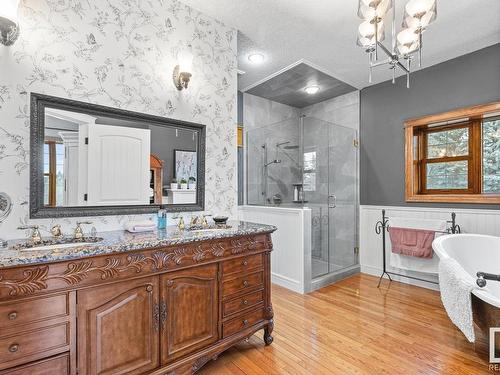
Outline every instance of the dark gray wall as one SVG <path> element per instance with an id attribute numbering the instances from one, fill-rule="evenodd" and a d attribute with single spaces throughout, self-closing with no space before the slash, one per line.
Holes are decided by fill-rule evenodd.
<path id="1" fill-rule="evenodd" d="M 404 195 L 404 139 L 403 124 L 406 119 L 443 112 L 463 107 L 500 100 L 500 43 L 492 46 L 416 72 L 411 75 L 411 87 L 407 90 L 404 77 L 400 77 L 393 86 L 390 80 L 361 90 L 360 105 L 360 132 L 361 142 L 360 165 L 361 181 L 360 202 L 364 205 L 409 206 L 489 208 L 500 209 L 499 205 L 424 204 L 406 203 Z"/>
<path id="2" fill-rule="evenodd" d="M 151 152 L 160 158 L 164 162 L 163 173 L 163 185 L 168 187 L 174 176 L 174 150 L 196 151 L 197 143 L 196 135 L 193 141 L 193 132 L 191 131 L 179 129 L 176 137 L 175 129 L 158 126 L 150 125 L 151 135 Z"/>

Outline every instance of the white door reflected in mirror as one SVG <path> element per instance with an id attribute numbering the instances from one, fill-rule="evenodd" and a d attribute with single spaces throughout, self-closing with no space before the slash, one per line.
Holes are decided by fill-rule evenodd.
<path id="1" fill-rule="evenodd" d="M 197 152 L 199 132 L 191 129 L 153 124 L 145 121 L 134 121 L 117 117 L 94 115 L 46 107 L 45 112 L 44 164 L 44 207 L 91 207 L 163 204 L 196 204 L 198 156 Z M 179 180 L 178 189 L 171 189 L 171 180 Z"/>

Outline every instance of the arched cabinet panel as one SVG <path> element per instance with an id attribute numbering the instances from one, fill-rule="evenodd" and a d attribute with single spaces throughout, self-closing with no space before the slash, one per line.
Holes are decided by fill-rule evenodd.
<path id="1" fill-rule="evenodd" d="M 158 277 L 148 277 L 80 291 L 77 298 L 78 314 L 78 342 L 79 350 L 78 367 L 81 374 L 96 375 L 129 374 L 143 374 L 159 366 L 158 321 Z"/>
<path id="2" fill-rule="evenodd" d="M 218 322 L 217 267 L 216 263 L 198 267 L 163 275 L 160 280 L 161 286 L 161 300 L 164 304 L 161 310 L 165 311 L 162 324 L 162 351 L 161 356 L 162 364 L 168 363 L 199 348 L 204 347 L 218 340 Z"/>

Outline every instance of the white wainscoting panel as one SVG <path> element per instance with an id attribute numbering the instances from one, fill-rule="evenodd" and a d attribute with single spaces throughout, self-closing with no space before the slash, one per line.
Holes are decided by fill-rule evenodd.
<path id="1" fill-rule="evenodd" d="M 239 219 L 245 221 L 254 222 L 276 226 L 279 229 L 273 233 L 272 237 L 274 249 L 271 256 L 272 278 L 272 282 L 278 285 L 282 286 L 299 293 L 306 293 L 305 282 L 310 279 L 311 237 L 311 210 L 306 208 L 302 209 L 258 206 L 239 206 Z M 307 270 L 309 270 L 309 274 L 306 274 Z"/>
<path id="2" fill-rule="evenodd" d="M 500 236 L 500 210 L 484 210 L 453 208 L 400 207 L 396 206 L 376 206 L 362 205 L 360 208 L 360 258 L 361 272 L 378 276 L 382 274 L 382 242 L 381 235 L 377 235 L 374 228 L 377 221 L 381 220 L 382 214 L 382 209 L 386 209 L 386 216 L 428 219 L 440 219 L 451 220 L 451 213 L 456 212 L 456 223 L 459 224 L 463 233 L 473 233 Z M 418 277 L 437 281 L 437 276 L 430 276 L 425 274 L 409 272 L 397 269 L 391 269 L 389 265 L 389 251 L 386 252 L 387 268 L 398 273 L 412 275 Z M 432 289 L 439 289 L 436 285 L 429 283 L 421 282 L 405 278 L 394 277 L 394 279 L 405 283 L 422 286 Z M 386 241 L 390 242 L 387 235 Z"/>

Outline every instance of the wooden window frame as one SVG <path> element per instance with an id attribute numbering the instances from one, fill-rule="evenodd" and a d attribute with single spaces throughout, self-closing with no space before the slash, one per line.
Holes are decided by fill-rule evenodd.
<path id="1" fill-rule="evenodd" d="M 56 141 L 44 141 L 49 147 L 49 172 L 43 175 L 49 178 L 49 191 L 48 195 L 49 201 L 46 207 L 55 207 L 56 203 Z"/>
<path id="2" fill-rule="evenodd" d="M 486 115 L 500 111 L 500 101 L 464 108 L 444 113 L 426 116 L 405 121 L 405 196 L 407 202 L 465 203 L 500 204 L 500 194 L 482 194 L 482 123 Z M 427 159 L 427 134 L 434 132 L 463 127 L 469 127 L 469 152 L 467 156 L 437 158 Z M 429 163 L 459 161 L 460 160 L 468 160 L 468 189 L 426 189 L 426 167 Z M 415 136 L 417 136 L 418 141 L 415 145 Z"/>

